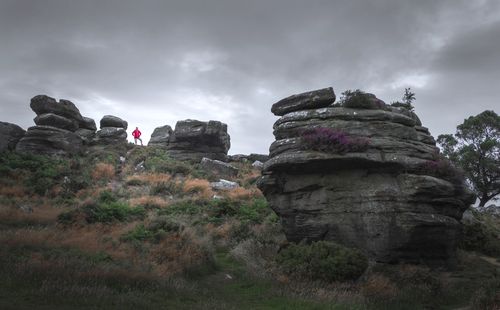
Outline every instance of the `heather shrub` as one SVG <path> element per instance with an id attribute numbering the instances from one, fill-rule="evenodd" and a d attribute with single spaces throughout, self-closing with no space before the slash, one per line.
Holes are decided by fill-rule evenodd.
<path id="1" fill-rule="evenodd" d="M 291 244 L 279 253 L 276 260 L 279 265 L 286 273 L 295 274 L 315 279 L 319 279 L 327 281 L 343 281 L 356 279 L 362 275 L 368 266 L 368 259 L 359 250 L 348 248 L 333 242 L 323 241 L 318 241 L 310 244 Z"/>
<path id="2" fill-rule="evenodd" d="M 370 141 L 366 138 L 360 138 L 348 136 L 346 133 L 340 130 L 331 128 L 320 127 L 303 131 L 301 138 L 306 149 L 343 154 L 349 152 L 360 152 L 365 151 L 368 147 Z"/>
<path id="3" fill-rule="evenodd" d="M 470 305 L 470 309 L 477 310 L 495 310 L 500 309 L 500 279 L 495 279 L 489 281 L 485 283 L 476 291 L 474 293 L 471 299 Z"/>
<path id="4" fill-rule="evenodd" d="M 470 251 L 475 251 L 483 253 L 487 255 L 494 256 L 500 256 L 500 241 L 497 237 L 495 233 L 485 225 L 480 222 L 468 225 L 462 225 L 462 237 L 459 243 L 459 247 L 465 250 Z"/>
<path id="5" fill-rule="evenodd" d="M 358 89 L 353 91 L 351 90 L 347 90 L 342 93 L 339 102 L 342 106 L 347 108 L 364 109 L 383 109 L 385 104 L 382 100 L 377 99 L 374 95 L 366 93 Z"/>
<path id="6" fill-rule="evenodd" d="M 439 158 L 435 160 L 430 160 L 423 163 L 419 165 L 418 169 L 420 173 L 429 175 L 441 178 L 455 184 L 463 184 L 464 180 L 464 174 L 462 170 L 454 166 L 451 162 L 444 158 Z"/>
<path id="7" fill-rule="evenodd" d="M 142 218 L 145 216 L 145 209 L 141 207 L 131 207 L 127 204 L 118 200 L 114 194 L 108 191 L 103 191 L 97 201 L 93 202 L 89 202 L 82 207 L 83 212 L 88 223 L 100 222 L 107 223 L 115 221 L 128 221 L 133 219 Z"/>

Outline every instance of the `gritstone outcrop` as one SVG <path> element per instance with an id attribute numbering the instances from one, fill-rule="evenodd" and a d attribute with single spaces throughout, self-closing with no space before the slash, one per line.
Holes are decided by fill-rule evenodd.
<path id="1" fill-rule="evenodd" d="M 438 156 L 438 149 L 433 138 L 414 113 L 404 109 L 388 106 L 371 94 L 366 97 L 374 104 L 369 109 L 346 108 L 334 103 L 335 95 L 330 87 L 322 90 L 291 96 L 275 104 L 271 110 L 276 114 L 282 116 L 274 125 L 275 142 L 270 146 L 270 159 L 264 164 L 263 173 L 259 185 L 271 206 L 280 217 L 286 236 L 290 241 L 313 240 L 330 240 L 361 249 L 374 260 L 382 262 L 395 262 L 444 261 L 453 256 L 463 211 L 473 202 L 474 196 L 465 188 L 462 177 Z"/>

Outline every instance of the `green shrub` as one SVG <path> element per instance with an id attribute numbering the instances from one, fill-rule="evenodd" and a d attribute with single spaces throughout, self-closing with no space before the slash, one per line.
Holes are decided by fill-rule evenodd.
<path id="1" fill-rule="evenodd" d="M 183 192 L 183 188 L 182 184 L 172 181 L 168 182 L 163 182 L 155 184 L 150 188 L 150 195 L 168 195 L 166 196 L 173 195 L 182 194 Z"/>
<path id="2" fill-rule="evenodd" d="M 165 208 L 158 211 L 158 215 L 173 215 L 182 214 L 193 215 L 201 213 L 204 208 L 205 204 L 204 202 L 193 200 L 184 200 L 186 201 L 181 201 L 171 205 Z"/>
<path id="3" fill-rule="evenodd" d="M 177 222 L 172 219 L 165 216 L 160 216 L 152 221 L 149 225 L 139 224 L 120 238 L 124 241 L 130 241 L 134 242 L 145 241 L 151 241 L 149 240 L 159 241 L 165 237 L 169 233 L 174 233 L 178 232 L 182 230 L 182 226 Z"/>
<path id="4" fill-rule="evenodd" d="M 362 275 L 368 265 L 368 260 L 361 252 L 355 249 L 348 248 L 332 242 L 324 241 L 318 241 L 310 244 L 291 244 L 280 252 L 277 257 L 277 263 L 282 267 L 285 272 L 299 275 L 315 279 L 321 279 L 327 281 L 342 281 L 355 279 Z"/>
<path id="5" fill-rule="evenodd" d="M 385 104 L 381 100 L 377 99 L 374 95 L 366 93 L 358 89 L 353 91 L 351 90 L 347 90 L 343 92 L 339 102 L 342 106 L 347 108 L 364 109 L 383 109 Z"/>
<path id="6" fill-rule="evenodd" d="M 82 210 L 88 223 L 100 222 L 107 223 L 115 221 L 127 221 L 132 219 L 143 218 L 145 215 L 145 209 L 141 207 L 131 207 L 127 204 L 118 200 L 116 196 L 111 191 L 103 191 L 100 195 L 98 201 L 89 203 L 83 206 Z"/>
<path id="7" fill-rule="evenodd" d="M 481 223 L 477 223 L 469 225 L 462 225 L 462 238 L 459 247 L 465 250 L 470 251 L 475 251 L 480 252 L 487 255 L 494 256 L 500 256 L 500 241 L 494 232 L 490 230 L 487 226 Z"/>
<path id="8" fill-rule="evenodd" d="M 242 204 L 237 210 L 237 216 L 241 221 L 248 222 L 257 223 L 261 224 L 270 213 L 274 213 L 269 207 L 266 200 L 263 198 L 256 198 L 250 202 Z"/>

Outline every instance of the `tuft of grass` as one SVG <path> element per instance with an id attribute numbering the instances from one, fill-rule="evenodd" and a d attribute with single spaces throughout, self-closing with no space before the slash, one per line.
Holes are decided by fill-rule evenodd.
<path id="1" fill-rule="evenodd" d="M 96 164 L 93 171 L 92 172 L 92 178 L 97 181 L 103 181 L 105 182 L 111 180 L 115 175 L 115 169 L 113 165 L 108 163 L 99 163 L 97 164 Z"/>
<path id="2" fill-rule="evenodd" d="M 343 92 L 339 102 L 342 106 L 347 108 L 362 109 L 383 109 L 385 105 L 384 102 L 378 99 L 372 94 L 368 94 L 358 89 L 353 91 L 351 90 L 347 90 Z"/>

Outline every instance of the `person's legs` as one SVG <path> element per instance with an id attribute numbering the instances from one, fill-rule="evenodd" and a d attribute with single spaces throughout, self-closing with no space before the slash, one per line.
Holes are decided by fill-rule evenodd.
<path id="1" fill-rule="evenodd" d="M 141 138 L 139 138 L 137 139 L 141 142 L 141 146 L 143 146 L 143 143 Z"/>
<path id="2" fill-rule="evenodd" d="M 134 142 L 136 146 L 137 144 L 137 138 L 134 138 Z"/>

